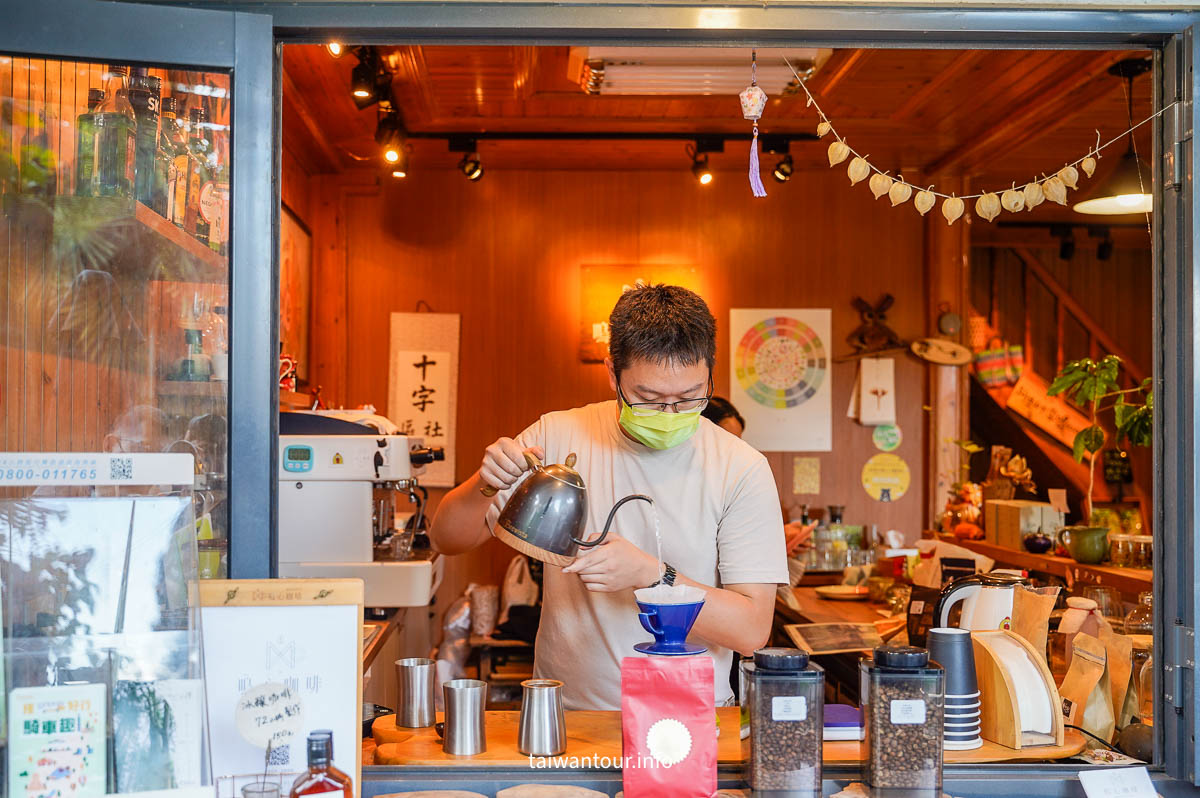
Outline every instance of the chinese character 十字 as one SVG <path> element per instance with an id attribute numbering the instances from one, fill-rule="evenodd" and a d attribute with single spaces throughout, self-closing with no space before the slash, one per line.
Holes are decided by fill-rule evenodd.
<path id="1" fill-rule="evenodd" d="M 437 361 L 429 360 L 427 354 L 422 354 L 421 359 L 419 362 L 413 364 L 414 369 L 420 369 L 422 373 L 422 381 L 427 380 L 427 369 L 429 366 L 436 365 Z"/>

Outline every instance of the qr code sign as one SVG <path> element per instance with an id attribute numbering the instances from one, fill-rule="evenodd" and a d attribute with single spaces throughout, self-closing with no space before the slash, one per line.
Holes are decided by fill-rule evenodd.
<path id="1" fill-rule="evenodd" d="M 267 765 L 271 767 L 286 767 L 290 766 L 290 754 L 291 746 L 287 744 L 269 748 Z"/>
<path id="2" fill-rule="evenodd" d="M 109 460 L 110 468 L 109 478 L 112 480 L 132 480 L 133 476 L 133 463 L 132 458 L 126 457 L 114 457 Z"/>

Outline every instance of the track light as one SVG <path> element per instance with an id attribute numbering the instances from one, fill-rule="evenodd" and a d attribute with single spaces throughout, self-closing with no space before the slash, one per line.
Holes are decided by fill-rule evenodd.
<path id="1" fill-rule="evenodd" d="M 376 75 L 374 67 L 369 61 L 365 60 L 359 63 L 352 69 L 351 82 L 352 93 L 356 100 L 369 98 L 373 97 L 376 83 Z"/>
<path id="2" fill-rule="evenodd" d="M 406 177 L 409 169 L 409 154 L 406 148 L 402 147 L 394 151 L 395 161 L 387 161 L 386 166 L 386 172 L 390 174 L 392 178 L 398 179 L 402 179 Z"/>
<path id="3" fill-rule="evenodd" d="M 403 156 L 406 140 L 405 132 L 399 114 L 393 111 L 383 115 L 379 118 L 375 134 L 375 139 L 382 149 L 382 157 L 387 164 L 396 164 L 400 162 Z"/>
<path id="4" fill-rule="evenodd" d="M 335 59 L 339 58 L 344 54 L 345 49 L 341 43 L 336 41 L 333 41 L 326 44 L 325 46 L 330 56 Z"/>
<path id="5" fill-rule="evenodd" d="M 773 176 L 776 181 L 780 183 L 785 183 L 790 179 L 794 171 L 793 157 L 789 154 L 785 154 L 776 165 L 773 171 Z"/>
<path id="6" fill-rule="evenodd" d="M 458 164 L 458 168 L 468 180 L 474 182 L 479 180 L 483 175 L 484 169 L 477 153 L 470 153 L 463 156 Z"/>
<path id="7" fill-rule="evenodd" d="M 1107 261 L 1112 257 L 1114 249 L 1114 244 L 1111 238 L 1106 238 L 1099 243 L 1097 247 L 1097 259 L 1100 261 Z"/>
<path id="8" fill-rule="evenodd" d="M 352 98 L 359 109 L 364 109 L 376 103 L 391 102 L 391 88 L 392 74 L 383 67 L 376 51 L 370 47 L 358 47 L 354 52 L 359 60 L 351 72 L 351 86 Z"/>
<path id="9" fill-rule="evenodd" d="M 713 179 L 713 173 L 709 167 L 707 154 L 698 154 L 693 156 L 693 163 L 691 169 L 693 175 L 701 185 L 707 185 L 711 183 Z"/>

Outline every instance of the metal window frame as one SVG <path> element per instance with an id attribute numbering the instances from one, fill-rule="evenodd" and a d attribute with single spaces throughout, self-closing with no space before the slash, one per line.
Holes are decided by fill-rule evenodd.
<path id="1" fill-rule="evenodd" d="M 276 338 L 277 292 L 271 267 L 274 224 L 271 160 L 274 147 L 272 22 L 270 16 L 219 10 L 73 0 L 0 0 L 0 51 L 52 58 L 168 64 L 230 73 L 232 88 L 232 150 L 237 156 L 231 172 L 232 185 L 230 302 L 229 461 L 229 506 L 231 526 L 230 573 L 236 578 L 268 575 L 274 552 L 275 499 L 274 454 L 277 443 Z"/>

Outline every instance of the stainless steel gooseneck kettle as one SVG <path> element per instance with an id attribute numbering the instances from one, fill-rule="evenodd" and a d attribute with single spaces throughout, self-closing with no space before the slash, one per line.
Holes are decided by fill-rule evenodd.
<path id="1" fill-rule="evenodd" d="M 639 494 L 630 495 L 621 499 L 612 507 L 602 532 L 594 541 L 582 540 L 588 516 L 587 490 L 582 478 L 574 469 L 576 454 L 570 454 L 564 464 L 543 465 L 532 453 L 526 452 L 525 457 L 531 471 L 512 493 L 501 513 L 494 531 L 495 536 L 518 551 L 546 563 L 562 567 L 571 564 L 581 548 L 591 548 L 603 542 L 607 535 L 617 509 L 629 501 L 640 500 L 653 504 L 652 498 Z M 495 495 L 495 489 L 488 487 L 481 490 L 486 495 Z"/>

